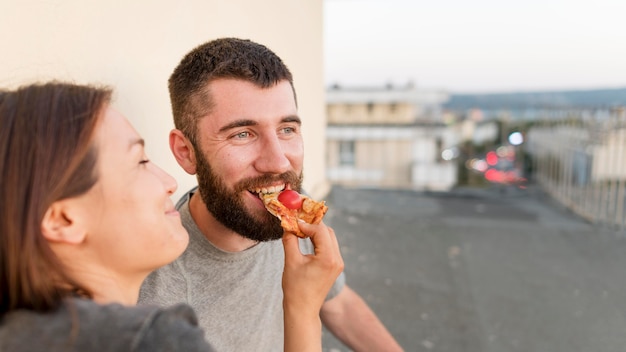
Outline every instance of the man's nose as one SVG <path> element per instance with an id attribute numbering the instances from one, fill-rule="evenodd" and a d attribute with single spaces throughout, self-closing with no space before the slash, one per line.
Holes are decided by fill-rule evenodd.
<path id="1" fill-rule="evenodd" d="M 290 162 L 286 154 L 286 145 L 277 135 L 265 137 L 260 145 L 260 149 L 258 152 L 258 157 L 254 164 L 258 172 L 279 174 L 288 171 L 290 168 Z"/>

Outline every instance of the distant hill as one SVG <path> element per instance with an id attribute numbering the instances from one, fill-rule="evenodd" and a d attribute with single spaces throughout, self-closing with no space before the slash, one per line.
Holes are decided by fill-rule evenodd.
<path id="1" fill-rule="evenodd" d="M 478 108 L 487 110 L 502 109 L 539 109 L 562 108 L 605 108 L 619 106 L 626 106 L 626 88 L 621 88 L 617 89 L 580 90 L 562 91 L 548 91 L 508 93 L 480 94 L 451 94 L 450 99 L 443 107 L 454 110 L 464 110 L 472 108 Z"/>

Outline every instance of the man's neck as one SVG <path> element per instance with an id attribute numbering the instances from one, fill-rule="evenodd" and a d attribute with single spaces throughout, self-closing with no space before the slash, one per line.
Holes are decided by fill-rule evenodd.
<path id="1" fill-rule="evenodd" d="M 259 242 L 244 237 L 226 227 L 221 223 L 215 219 L 213 215 L 209 212 L 198 191 L 192 195 L 189 203 L 189 207 L 192 218 L 207 240 L 216 247 L 224 251 L 231 252 L 239 252 L 250 248 Z"/>

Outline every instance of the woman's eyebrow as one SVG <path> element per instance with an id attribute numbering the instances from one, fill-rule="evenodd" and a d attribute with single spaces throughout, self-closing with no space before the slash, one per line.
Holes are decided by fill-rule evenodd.
<path id="1" fill-rule="evenodd" d="M 128 149 L 132 149 L 135 145 L 139 145 L 143 147 L 145 146 L 145 140 L 142 138 L 136 138 L 138 139 L 133 139 L 129 142 L 129 146 Z"/>

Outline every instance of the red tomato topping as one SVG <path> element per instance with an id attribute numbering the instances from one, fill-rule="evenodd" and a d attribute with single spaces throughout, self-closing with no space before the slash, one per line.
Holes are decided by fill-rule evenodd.
<path id="1" fill-rule="evenodd" d="M 290 209 L 297 209 L 301 208 L 303 200 L 298 192 L 291 190 L 283 190 L 278 196 L 278 200 L 286 207 Z"/>

